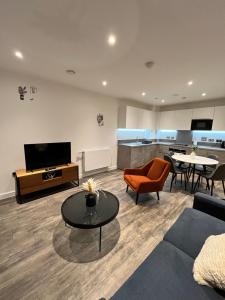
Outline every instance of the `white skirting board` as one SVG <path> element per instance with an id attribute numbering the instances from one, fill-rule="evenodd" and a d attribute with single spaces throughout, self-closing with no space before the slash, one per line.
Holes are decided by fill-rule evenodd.
<path id="1" fill-rule="evenodd" d="M 13 197 L 15 196 L 15 191 L 8 191 L 10 192 L 1 193 L 0 196 L 0 200 L 1 200 Z"/>
<path id="2" fill-rule="evenodd" d="M 101 148 L 97 149 L 93 149 L 85 150 L 83 152 L 83 167 L 85 172 L 89 172 L 90 171 L 108 167 L 111 166 L 111 152 L 109 148 Z"/>

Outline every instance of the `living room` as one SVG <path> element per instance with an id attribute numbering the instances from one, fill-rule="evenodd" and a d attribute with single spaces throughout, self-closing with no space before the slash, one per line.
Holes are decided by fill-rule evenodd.
<path id="1" fill-rule="evenodd" d="M 0 299 L 198 299 L 224 299 L 225 275 L 223 268 L 225 222 L 225 120 L 224 64 L 225 60 L 224 22 L 225 4 L 222 0 L 174 1 L 105 1 L 101 0 L 26 2 L 0 2 L 0 32 L 1 46 L 0 69 L 1 102 L 0 117 L 1 122 L 0 217 L 0 267 Z M 207 246 L 214 242 L 211 247 L 217 251 L 207 253 Z M 208 261 L 214 261 L 215 271 Z M 205 252 L 210 259 L 203 258 Z"/>

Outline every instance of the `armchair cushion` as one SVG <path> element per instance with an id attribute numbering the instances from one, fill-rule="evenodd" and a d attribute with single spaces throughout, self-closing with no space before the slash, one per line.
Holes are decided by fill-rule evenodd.
<path id="1" fill-rule="evenodd" d="M 161 176 L 164 170 L 167 165 L 166 163 L 165 165 L 165 161 L 159 159 L 155 159 L 153 162 L 153 163 L 150 168 L 147 174 L 147 177 L 149 177 L 149 179 L 154 180 L 159 179 Z"/>
<path id="2" fill-rule="evenodd" d="M 151 182 L 149 178 L 145 176 L 135 175 L 125 175 L 124 178 L 127 183 L 132 186 L 135 191 L 139 190 L 142 183 L 149 183 Z"/>

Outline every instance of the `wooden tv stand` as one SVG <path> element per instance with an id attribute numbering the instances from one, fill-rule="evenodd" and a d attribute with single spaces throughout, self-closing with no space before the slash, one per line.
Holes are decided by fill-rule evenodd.
<path id="1" fill-rule="evenodd" d="M 27 171 L 24 169 L 17 170 L 15 173 L 16 185 L 17 199 L 20 200 L 22 196 L 49 188 L 63 184 L 69 182 L 73 182 L 77 187 L 79 184 L 79 172 L 78 165 L 73 163 L 69 164 L 55 167 L 56 168 L 40 169 L 32 171 Z"/>

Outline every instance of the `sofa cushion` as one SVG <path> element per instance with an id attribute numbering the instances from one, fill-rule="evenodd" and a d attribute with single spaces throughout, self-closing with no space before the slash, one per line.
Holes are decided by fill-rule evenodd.
<path id="1" fill-rule="evenodd" d="M 220 235 L 215 235 L 208 237 L 194 263 L 193 272 L 194 279 L 200 284 L 218 288 L 225 291 L 225 233 Z"/>
<path id="2" fill-rule="evenodd" d="M 135 300 L 139 299 L 144 300 L 174 300 L 178 299 L 187 300 L 194 299 L 203 300 L 214 299 L 224 299 L 211 288 L 199 285 L 193 280 L 192 269 L 194 260 L 182 251 L 178 249 L 168 242 L 162 241 L 147 258 L 111 299 L 116 300 Z"/>
<path id="3" fill-rule="evenodd" d="M 166 166 L 165 161 L 162 161 L 158 159 L 156 161 L 156 158 L 153 162 L 153 163 L 148 172 L 147 177 L 149 177 L 151 180 L 155 180 L 160 178 Z"/>
<path id="4" fill-rule="evenodd" d="M 209 215 L 200 211 L 190 208 L 186 208 L 180 216 L 176 222 L 169 230 L 164 237 L 164 240 L 168 241 L 189 255 L 193 258 L 196 258 L 200 251 L 206 239 L 211 235 L 215 235 L 225 233 L 225 222 Z"/>
<path id="5" fill-rule="evenodd" d="M 145 176 L 135 175 L 124 175 L 124 178 L 127 183 L 131 183 L 129 184 L 136 190 L 138 190 L 140 187 L 141 183 L 147 183 L 145 182 L 149 183 L 150 181 L 150 179 L 149 178 Z"/>

